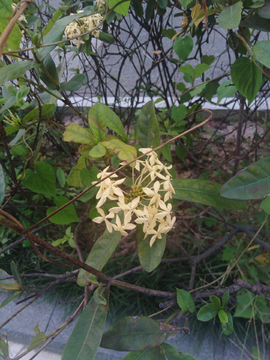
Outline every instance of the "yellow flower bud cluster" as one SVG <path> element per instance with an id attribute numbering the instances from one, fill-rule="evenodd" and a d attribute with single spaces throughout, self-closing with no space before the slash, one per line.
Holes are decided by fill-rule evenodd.
<path id="1" fill-rule="evenodd" d="M 80 18 L 71 22 L 65 29 L 64 34 L 67 38 L 71 38 L 75 36 L 79 37 L 71 40 L 70 41 L 70 42 L 72 46 L 74 42 L 78 49 L 80 45 L 85 43 L 80 35 L 92 30 L 94 28 L 99 26 L 103 20 L 103 16 L 99 13 L 95 13 L 95 14 Z M 96 29 L 90 34 L 98 38 L 99 38 L 100 30 Z M 83 10 L 78 10 L 77 13 L 83 12 Z"/>
<path id="2" fill-rule="evenodd" d="M 132 178 L 133 184 L 128 194 L 118 186 L 124 183 L 125 179 L 115 180 L 119 176 L 108 172 L 109 166 L 98 175 L 98 178 L 102 179 L 111 174 L 111 176 L 95 186 L 100 187 L 96 197 L 99 200 L 96 207 L 101 216 L 93 219 L 94 222 L 101 223 L 104 221 L 109 232 L 113 230 L 118 231 L 124 236 L 128 235 L 127 230 L 131 230 L 135 228 L 137 224 L 142 224 L 145 237 L 152 235 L 150 242 L 150 248 L 157 238 L 161 239 L 163 234 L 168 233 L 173 227 L 176 217 L 171 218 L 172 206 L 168 201 L 175 192 L 171 183 L 171 176 L 168 170 L 173 166 L 165 166 L 158 158 L 157 153 L 153 152 L 146 156 L 146 160 L 137 160 L 135 166 L 139 174 L 135 180 L 133 169 Z M 108 199 L 116 201 L 118 206 L 110 208 L 107 215 L 101 207 Z M 147 148 L 143 148 L 138 150 L 144 154 L 152 149 Z M 120 211 L 124 215 L 122 223 L 119 216 Z M 108 220 L 115 218 L 115 224 Z"/>

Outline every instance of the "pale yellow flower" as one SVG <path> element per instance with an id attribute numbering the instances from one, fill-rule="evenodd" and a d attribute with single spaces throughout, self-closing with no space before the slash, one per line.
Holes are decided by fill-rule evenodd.
<path id="1" fill-rule="evenodd" d="M 116 224 L 112 224 L 113 227 L 115 231 L 119 231 L 123 236 L 127 236 L 129 234 L 125 231 L 128 230 L 132 230 L 137 226 L 134 224 L 132 224 L 128 222 L 124 222 L 122 225 L 120 219 L 118 215 L 116 215 Z"/>
<path id="2" fill-rule="evenodd" d="M 97 217 L 92 220 L 92 221 L 101 224 L 104 220 L 108 231 L 111 233 L 113 229 L 112 224 L 106 219 L 110 219 L 114 218 L 114 214 L 110 213 L 107 215 L 106 216 L 104 212 L 101 208 L 97 208 L 97 210 L 101 216 L 102 217 Z"/>

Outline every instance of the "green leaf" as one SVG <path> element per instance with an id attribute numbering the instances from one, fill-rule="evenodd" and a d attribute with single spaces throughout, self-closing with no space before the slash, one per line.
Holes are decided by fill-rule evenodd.
<path id="1" fill-rule="evenodd" d="M 100 304 L 95 301 L 93 296 L 90 301 L 80 316 L 78 321 L 64 349 L 61 360 L 73 360 L 77 359 L 84 360 L 94 359 L 97 352 L 105 325 L 109 304 L 109 287 L 105 287 L 101 291 L 97 289 L 96 291 L 100 291 L 100 295 L 106 299 L 107 303 L 106 305 Z"/>
<path id="2" fill-rule="evenodd" d="M 33 61 L 24 60 L 26 61 L 22 61 L 7 65 L 1 68 L 0 69 L 0 86 L 1 86 L 6 82 L 13 79 L 16 79 L 25 74 L 25 72 L 35 67 L 39 66 L 38 64 Z"/>
<path id="3" fill-rule="evenodd" d="M 1 205 L 4 199 L 4 196 L 6 191 L 6 187 L 4 171 L 3 170 L 2 165 L 0 165 L 0 205 Z"/>
<path id="4" fill-rule="evenodd" d="M 89 156 L 97 158 L 99 158 L 103 157 L 106 153 L 106 147 L 102 144 L 104 143 L 99 143 L 91 149 L 89 153 Z"/>
<path id="5" fill-rule="evenodd" d="M 94 291 L 93 297 L 96 303 L 102 305 L 107 305 L 107 300 L 108 299 L 104 298 L 103 293 L 104 290 L 103 287 L 98 287 L 95 292 Z"/>
<path id="6" fill-rule="evenodd" d="M 49 89 L 53 90 L 57 89 L 59 85 L 59 81 L 57 69 L 55 64 L 50 54 L 49 53 L 43 61 L 43 65 L 44 67 L 50 75 L 51 75 L 52 79 L 48 76 L 46 72 L 44 72 L 40 67 L 38 72 L 41 79 L 47 86 Z"/>
<path id="7" fill-rule="evenodd" d="M 69 142 L 74 142 L 84 144 L 94 145 L 94 140 L 93 136 L 90 132 L 90 131 L 74 123 L 74 124 L 67 126 L 66 130 L 63 135 L 63 140 Z"/>
<path id="8" fill-rule="evenodd" d="M 195 304 L 190 292 L 189 292 L 185 290 L 176 288 L 177 292 L 177 303 L 184 313 L 188 311 L 187 310 L 192 313 L 195 311 Z"/>
<path id="9" fill-rule="evenodd" d="M 214 62 L 215 58 L 215 56 L 213 55 L 203 55 L 201 58 L 201 63 L 207 64 L 210 65 Z"/>
<path id="10" fill-rule="evenodd" d="M 157 0 L 157 2 L 160 8 L 162 9 L 166 9 L 166 8 L 168 5 L 168 0 Z"/>
<path id="11" fill-rule="evenodd" d="M 6 285 L 10 284 L 17 285 L 17 283 L 13 278 L 9 278 L 11 279 L 0 280 L 0 285 Z M 3 278 L 10 277 L 10 275 L 6 272 L 4 270 L 0 269 L 0 279 Z M 0 218 L 1 220 L 1 216 L 0 214 Z M 1 292 L 1 288 L 0 290 Z"/>
<path id="12" fill-rule="evenodd" d="M 182 38 L 179 37 L 175 39 L 174 43 L 173 48 L 175 52 L 182 61 L 185 62 L 190 54 L 193 48 L 193 39 L 188 35 L 187 35 Z"/>
<path id="13" fill-rule="evenodd" d="M 160 345 L 160 347 L 164 350 L 166 358 L 169 360 L 197 360 L 195 357 L 187 353 L 183 352 L 179 352 L 178 349 L 171 345 L 165 343 Z"/>
<path id="14" fill-rule="evenodd" d="M 226 183 L 224 185 L 221 190 L 221 195 L 227 198 L 231 199 L 235 199 L 248 200 L 261 198 L 270 193 L 270 157 L 261 159 L 257 162 L 252 164 L 240 172 Z"/>
<path id="15" fill-rule="evenodd" d="M 89 123 L 91 129 L 95 137 L 96 137 L 100 140 L 104 140 L 104 130 L 106 133 L 106 127 L 110 128 L 124 139 L 125 137 L 125 133 L 123 125 L 119 117 L 106 105 L 101 103 L 98 103 L 91 107 L 88 115 Z"/>
<path id="16" fill-rule="evenodd" d="M 221 103 L 219 102 L 224 98 L 229 98 L 234 95 L 237 90 L 237 89 L 235 86 L 231 85 L 231 81 L 229 80 L 227 81 L 222 82 L 222 84 L 218 87 L 217 91 L 218 99 L 217 103 Z"/>
<path id="17" fill-rule="evenodd" d="M 89 254 L 85 263 L 90 266 L 96 269 L 101 271 L 115 250 L 121 238 L 121 233 L 117 231 L 117 232 L 113 230 L 110 234 L 108 230 L 105 230 L 104 234 L 98 239 L 92 248 L 90 254 Z M 90 285 L 84 281 L 85 276 L 90 279 L 90 281 L 96 277 L 86 272 L 85 270 L 81 269 L 78 275 L 77 284 L 80 286 Z"/>
<path id="18" fill-rule="evenodd" d="M 14 278 L 18 284 L 22 286 L 23 284 L 23 282 L 19 271 L 17 266 L 13 260 L 12 259 L 10 266 L 11 266 L 11 270 L 12 274 L 14 277 Z"/>
<path id="19" fill-rule="evenodd" d="M 204 306 L 199 310 L 199 311 L 197 315 L 197 319 L 201 321 L 206 322 L 210 320 L 216 316 L 218 312 L 218 309 L 212 304 L 208 304 Z"/>
<path id="20" fill-rule="evenodd" d="M 220 299 L 216 296 L 211 296 L 209 297 L 211 302 L 214 306 L 215 307 L 218 309 L 221 309 L 221 303 Z"/>
<path id="21" fill-rule="evenodd" d="M 147 3 L 146 9 L 145 12 L 145 20 L 148 22 L 151 18 L 153 14 L 155 7 L 156 9 L 157 4 L 155 0 L 148 0 Z"/>
<path id="22" fill-rule="evenodd" d="M 228 201 L 220 196 L 220 192 L 222 185 L 211 181 L 206 180 L 192 179 L 177 179 L 172 181 L 172 185 L 175 191 L 175 194 L 173 194 L 173 198 L 177 199 L 181 199 L 191 201 L 229 210 L 238 210 L 246 206 L 246 202 L 238 201 L 233 201 L 235 202 Z"/>
<path id="23" fill-rule="evenodd" d="M 58 167 L 56 173 L 57 179 L 60 185 L 60 186 L 64 186 L 64 185 L 66 181 L 66 177 L 65 173 L 62 168 Z"/>
<path id="24" fill-rule="evenodd" d="M 113 152 L 118 155 L 119 159 L 127 163 L 133 160 L 137 157 L 137 152 L 136 148 L 132 146 L 125 143 L 119 139 L 118 138 L 114 138 L 108 141 L 103 141 L 102 143 L 107 149 L 112 151 Z M 135 166 L 135 161 L 132 165 L 131 163 L 130 166 Z"/>
<path id="25" fill-rule="evenodd" d="M 241 12 L 243 3 L 240 1 L 230 6 L 224 7 L 218 17 L 218 21 L 220 26 L 224 29 L 233 29 L 239 26 L 241 19 Z"/>
<path id="26" fill-rule="evenodd" d="M 180 2 L 184 9 L 186 10 L 190 7 L 188 6 L 194 2 L 191 0 L 180 0 Z"/>
<path id="27" fill-rule="evenodd" d="M 88 84 L 87 83 L 87 77 L 83 74 L 75 74 L 68 82 L 64 82 L 60 84 L 59 92 L 66 91 L 75 91 L 80 89 L 82 85 Z"/>
<path id="28" fill-rule="evenodd" d="M 93 12 L 88 10 L 84 10 L 84 11 L 79 13 L 67 16 L 56 21 L 49 32 L 43 37 L 43 45 L 57 42 L 61 40 L 63 36 L 66 26 L 74 20 L 78 19 L 81 17 L 90 16 Z M 40 61 L 41 61 L 58 45 L 53 45 L 51 46 L 43 47 L 38 50 L 37 55 Z"/>
<path id="29" fill-rule="evenodd" d="M 228 303 L 230 296 L 229 292 L 228 291 L 224 292 L 224 293 L 222 297 L 222 306 L 225 307 L 226 307 L 226 306 Z"/>
<path id="30" fill-rule="evenodd" d="M 10 50 L 19 50 L 21 41 L 21 32 L 19 26 L 16 24 L 15 24 L 7 40 L 5 47 L 5 49 Z M 8 21 L 5 19 L 4 23 L 2 18 L 1 20 L 0 23 L 0 33 L 2 34 L 8 24 Z"/>
<path id="31" fill-rule="evenodd" d="M 175 336 L 179 331 L 179 329 L 167 324 L 159 322 L 147 317 L 133 316 L 129 316 L 120 319 L 110 326 L 108 330 L 103 335 L 100 346 L 104 348 L 111 349 L 118 351 L 134 351 L 147 349 L 163 343 L 171 336 Z"/>
<path id="32" fill-rule="evenodd" d="M 35 173 L 31 169 L 27 169 L 26 171 L 24 180 L 22 182 L 23 186 L 34 192 L 41 194 L 48 195 L 54 197 L 56 193 L 56 180 L 54 172 L 52 166 L 45 162 L 37 162 L 35 166 Z"/>
<path id="33" fill-rule="evenodd" d="M 71 223 L 80 221 L 80 220 L 77 216 L 74 205 L 72 203 L 54 215 L 50 218 L 48 219 L 52 222 L 59 225 L 66 225 Z M 70 200 L 64 196 L 54 197 L 54 203 L 55 201 L 56 208 L 51 208 L 47 209 L 47 216 L 51 214 L 51 213 L 59 208 L 65 204 Z"/>
<path id="34" fill-rule="evenodd" d="M 134 7 L 135 12 L 138 17 L 142 18 L 144 14 L 144 11 L 141 3 L 140 0 L 133 0 L 132 3 L 133 9 Z"/>
<path id="35" fill-rule="evenodd" d="M 124 15 L 128 16 L 129 5 L 130 7 L 130 1 L 126 1 L 119 5 L 114 9 L 115 12 Z M 119 0 L 109 0 L 109 7 L 112 8 L 118 3 L 121 1 Z"/>
<path id="36" fill-rule="evenodd" d="M 270 58 L 269 60 L 270 52 L 270 41 L 268 40 L 266 41 L 261 41 L 255 44 L 253 48 L 253 54 L 257 61 L 269 68 L 270 68 Z"/>
<path id="37" fill-rule="evenodd" d="M 172 106 L 171 111 L 171 116 L 176 123 L 183 119 L 187 114 L 187 108 L 184 104 L 180 104 L 177 108 L 175 105 Z"/>
<path id="38" fill-rule="evenodd" d="M 8 358 L 9 353 L 8 346 L 8 341 L 4 341 L 0 335 L 0 355 L 4 355 Z M 2 357 L 0 357 L 1 360 L 4 358 Z"/>
<path id="39" fill-rule="evenodd" d="M 18 292 L 15 292 L 11 295 L 6 298 L 0 305 L 0 309 L 2 308 L 15 299 L 21 294 L 21 291 L 16 291 Z"/>
<path id="40" fill-rule="evenodd" d="M 179 72 L 183 72 L 184 74 L 188 74 L 192 79 L 193 75 L 193 67 L 190 65 L 184 65 L 179 68 Z"/>
<path id="41" fill-rule="evenodd" d="M 135 127 L 135 141 L 137 149 L 140 148 L 154 148 L 160 145 L 160 136 L 158 123 L 156 118 L 154 105 L 153 101 L 149 101 L 149 102 L 145 104 L 142 108 Z"/>
<path id="42" fill-rule="evenodd" d="M 43 104 L 41 107 L 41 119 L 43 120 L 47 119 L 53 115 L 55 111 L 56 107 L 55 104 Z M 26 115 L 24 117 L 22 120 L 22 124 L 25 124 L 31 121 L 38 119 L 39 115 L 39 107 L 36 107 Z"/>
<path id="43" fill-rule="evenodd" d="M 199 64 L 195 67 L 194 72 L 194 79 L 198 78 L 199 77 L 206 71 L 211 68 L 210 67 L 208 64 L 200 63 L 202 64 Z"/>
<path id="44" fill-rule="evenodd" d="M 252 304 L 255 297 L 255 295 L 244 289 L 243 291 L 242 289 L 240 294 L 237 294 L 237 297 L 238 303 L 235 310 L 234 317 L 243 317 L 241 318 L 251 319 L 254 313 L 253 304 Z"/>
<path id="45" fill-rule="evenodd" d="M 145 233 L 143 231 L 143 225 L 137 225 L 137 229 L 136 233 L 138 250 L 139 259 L 142 266 L 147 272 L 153 271 L 160 263 L 165 250 L 166 244 L 166 234 L 162 234 L 162 239 L 156 239 L 151 248 L 150 246 L 150 242 L 152 235 L 148 235 L 144 240 Z"/>
<path id="46" fill-rule="evenodd" d="M 228 312 L 226 310 L 226 313 L 228 317 L 228 322 L 226 323 L 222 323 L 222 329 L 225 335 L 228 336 L 233 332 L 233 320 L 232 315 Z"/>
<path id="47" fill-rule="evenodd" d="M 269 0 L 265 2 L 264 6 L 258 9 L 258 15 L 262 18 L 266 19 L 270 19 L 270 2 Z"/>
<path id="48" fill-rule="evenodd" d="M 123 359 L 124 360 L 166 360 L 163 350 L 160 346 L 156 346 L 148 349 L 143 350 L 133 351 L 127 354 Z"/>
<path id="49" fill-rule="evenodd" d="M 269 196 L 267 197 L 262 201 L 260 205 L 261 205 L 262 209 L 268 214 L 270 214 L 270 198 Z"/>
<path id="50" fill-rule="evenodd" d="M 170 162 L 171 164 L 172 162 L 172 156 L 171 151 L 170 144 L 165 144 L 167 145 L 164 145 L 161 149 L 162 154 L 165 159 L 166 160 Z"/>
<path id="51" fill-rule="evenodd" d="M 226 324 L 224 323 L 228 323 L 228 316 L 224 310 L 222 309 L 221 308 L 218 312 L 218 316 L 221 322 L 221 323 Z"/>
<path id="52" fill-rule="evenodd" d="M 269 32 L 270 30 L 270 21 L 269 23 L 268 19 L 264 19 L 257 14 L 254 14 L 256 15 L 250 17 L 246 17 L 242 22 L 241 20 L 240 26 L 258 30 L 261 31 Z"/>
<path id="53" fill-rule="evenodd" d="M 231 69 L 231 73 L 232 79 L 237 89 L 243 96 L 247 98 L 250 104 L 255 98 L 262 84 L 262 73 L 252 61 L 245 57 L 239 57 L 233 64 Z"/>
<path id="54" fill-rule="evenodd" d="M 45 342 L 47 338 L 44 332 L 40 332 L 34 336 L 31 340 L 27 349 L 27 351 L 30 351 L 36 348 L 44 342 Z"/>

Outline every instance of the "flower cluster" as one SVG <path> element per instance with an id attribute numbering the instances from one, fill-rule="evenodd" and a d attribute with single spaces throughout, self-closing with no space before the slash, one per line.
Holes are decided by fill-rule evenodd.
<path id="1" fill-rule="evenodd" d="M 113 230 L 118 231 L 124 236 L 128 235 L 127 230 L 131 230 L 135 228 L 137 223 L 143 225 L 143 231 L 145 234 L 145 239 L 148 235 L 152 235 L 150 242 L 150 248 L 157 238 L 161 239 L 163 234 L 168 233 L 172 228 L 176 219 L 171 217 L 172 207 L 168 200 L 172 198 L 172 193 L 175 193 L 171 183 L 171 176 L 168 170 L 173 166 L 165 166 L 158 158 L 157 153 L 153 152 L 146 156 L 146 160 L 136 160 L 135 168 L 139 173 L 138 177 L 134 180 L 134 168 L 132 175 L 132 185 L 129 192 L 126 192 L 118 186 L 123 184 L 125 179 L 121 179 L 117 180 L 118 176 L 109 172 L 107 167 L 97 176 L 100 180 L 111 174 L 111 176 L 95 186 L 100 187 L 96 197 L 99 200 L 97 204 L 97 210 L 101 216 L 93 219 L 94 222 L 99 223 L 104 221 L 109 232 Z M 107 215 L 101 207 L 107 200 L 107 199 L 117 201 L 117 207 L 110 208 Z M 152 150 L 148 148 L 143 148 L 139 151 L 144 154 Z M 123 221 L 120 220 L 120 213 L 123 213 Z M 115 218 L 115 224 L 108 221 Z M 136 224 L 132 223 L 133 220 Z"/>
<path id="2" fill-rule="evenodd" d="M 67 38 L 71 38 L 75 36 L 79 37 L 71 40 L 70 39 L 71 46 L 74 42 L 78 49 L 81 44 L 84 44 L 83 38 L 79 36 L 99 26 L 103 20 L 103 16 L 98 13 L 96 13 L 86 17 L 82 17 L 78 19 L 73 21 L 68 25 L 66 27 L 64 33 Z M 98 38 L 99 38 L 100 30 L 96 29 L 90 34 Z M 77 13 L 83 12 L 83 10 L 78 10 Z"/>

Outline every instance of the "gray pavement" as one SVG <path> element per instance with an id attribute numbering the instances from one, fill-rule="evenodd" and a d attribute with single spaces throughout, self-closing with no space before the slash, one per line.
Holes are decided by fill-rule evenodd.
<path id="1" fill-rule="evenodd" d="M 30 341 L 35 334 L 33 329 L 38 321 L 40 331 L 48 335 L 66 320 L 69 316 L 66 312 L 65 306 L 56 304 L 56 302 L 52 303 L 45 302 L 43 299 L 39 299 L 20 313 L 1 329 L 1 334 L 5 333 L 9 340 L 9 346 L 11 359 L 26 350 Z M 199 334 L 195 329 L 191 335 L 180 334 L 168 341 L 168 343 L 176 347 L 182 352 L 186 352 L 196 356 L 198 360 L 230 360 L 251 359 L 251 355 L 248 355 L 248 351 L 243 351 L 241 344 L 234 339 L 233 341 L 236 342 L 237 346 L 223 337 L 218 340 L 214 339 L 212 335 L 205 336 L 202 343 L 196 340 Z M 36 358 L 38 360 L 60 360 L 63 349 L 77 321 L 74 321 L 41 352 Z M 118 352 L 105 349 L 99 348 L 95 360 L 120 360 L 127 354 L 124 352 Z M 25 304 L 17 305 L 14 301 L 0 310 L 0 323 L 4 322 Z M 30 360 L 37 349 L 21 359 L 25 360 Z M 0 293 L 0 304 L 5 297 L 5 293 Z M 269 360 L 269 357 L 262 360 Z"/>

